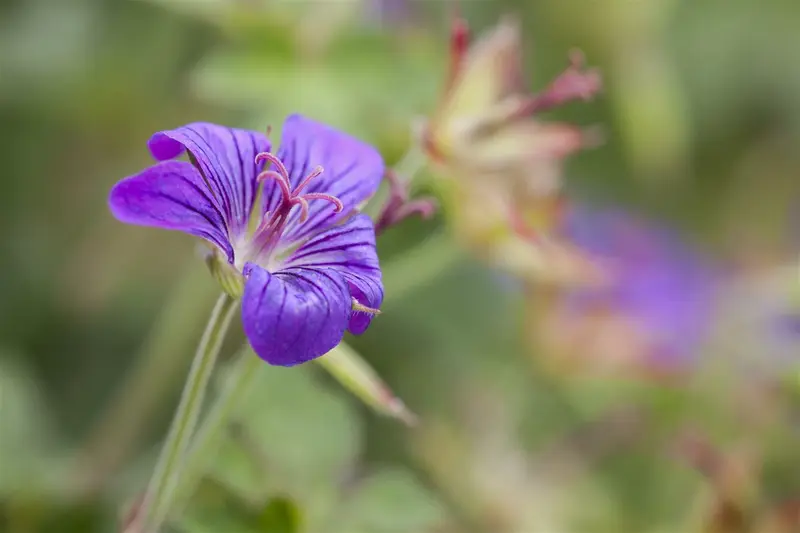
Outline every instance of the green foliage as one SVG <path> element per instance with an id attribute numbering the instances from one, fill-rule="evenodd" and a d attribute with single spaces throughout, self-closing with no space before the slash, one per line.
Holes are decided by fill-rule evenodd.
<path id="1" fill-rule="evenodd" d="M 0 358 L 0 447 L 0 458 L 2 462 L 0 469 L 0 495 L 10 496 L 20 487 L 25 487 L 28 492 L 35 493 L 43 490 L 50 492 L 59 474 L 55 454 L 61 452 L 58 436 L 35 378 L 19 359 L 3 354 Z"/>
<path id="2" fill-rule="evenodd" d="M 336 394 L 321 387 L 307 367 L 284 369 L 264 366 L 259 368 L 252 391 L 233 416 L 229 432 L 209 467 L 209 473 L 197 494 L 192 499 L 180 526 L 188 533 L 221 530 L 213 528 L 230 528 L 238 533 L 311 531 L 328 532 L 416 532 L 440 523 L 445 515 L 410 473 L 400 470 L 379 471 L 362 480 L 357 477 L 362 435 L 359 420 L 352 406 L 341 393 Z"/>

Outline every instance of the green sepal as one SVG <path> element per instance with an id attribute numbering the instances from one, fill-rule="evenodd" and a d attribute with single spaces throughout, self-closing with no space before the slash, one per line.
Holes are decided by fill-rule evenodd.
<path id="1" fill-rule="evenodd" d="M 373 409 L 382 414 L 396 418 L 411 426 L 416 423 L 416 416 L 410 412 L 401 400 L 395 396 L 371 366 L 356 352 L 343 342 L 332 350 L 315 361 L 327 371 L 348 390 Z"/>
<path id="2" fill-rule="evenodd" d="M 217 251 L 213 251 L 206 256 L 206 263 L 212 275 L 220 285 L 223 291 L 230 296 L 237 299 L 242 297 L 244 289 L 244 279 L 241 273 L 232 265 L 225 260 Z"/>

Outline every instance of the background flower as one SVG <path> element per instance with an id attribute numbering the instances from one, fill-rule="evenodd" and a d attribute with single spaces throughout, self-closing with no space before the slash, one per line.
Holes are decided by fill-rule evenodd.
<path id="1" fill-rule="evenodd" d="M 587 206 L 576 206 L 567 213 L 562 231 L 565 241 L 572 243 L 608 272 L 608 282 L 600 287 L 562 288 L 555 298 L 555 304 L 544 312 L 542 327 L 544 343 L 560 357 L 579 360 L 581 365 L 609 367 L 614 371 L 625 370 L 667 372 L 683 370 L 697 358 L 710 325 L 717 287 L 721 280 L 710 263 L 672 232 L 620 211 L 594 209 Z"/>

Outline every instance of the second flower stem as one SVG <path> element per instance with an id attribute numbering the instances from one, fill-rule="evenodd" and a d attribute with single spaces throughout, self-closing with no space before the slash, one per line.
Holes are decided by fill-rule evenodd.
<path id="1" fill-rule="evenodd" d="M 235 410 L 249 393 L 258 374 L 265 364 L 252 350 L 249 345 L 245 345 L 233 363 L 212 406 L 197 431 L 191 446 L 186 455 L 182 474 L 175 492 L 173 512 L 180 514 L 196 489 L 207 469 L 210 458 L 214 455 L 225 436 L 226 424 L 230 423 Z"/>
<path id="2" fill-rule="evenodd" d="M 157 463 L 140 508 L 136 514 L 137 531 L 144 533 L 157 533 L 168 515 L 184 462 L 184 457 L 188 449 L 202 408 L 205 395 L 221 346 L 225 334 L 236 309 L 236 300 L 224 293 L 217 301 L 194 358 L 179 404 Z"/>

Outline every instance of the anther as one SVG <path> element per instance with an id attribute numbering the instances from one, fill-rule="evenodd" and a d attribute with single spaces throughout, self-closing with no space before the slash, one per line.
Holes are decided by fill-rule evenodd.
<path id="1" fill-rule="evenodd" d="M 353 311 L 362 312 L 372 315 L 378 315 L 382 312 L 378 309 L 367 307 L 360 303 L 354 298 L 352 298 L 352 307 L 351 307 Z"/>

